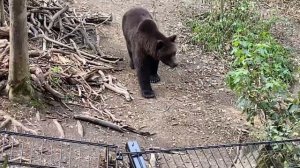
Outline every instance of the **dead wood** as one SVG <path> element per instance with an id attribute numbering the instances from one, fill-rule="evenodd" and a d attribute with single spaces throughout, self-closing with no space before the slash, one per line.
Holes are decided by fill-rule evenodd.
<path id="1" fill-rule="evenodd" d="M 108 128 L 109 128 L 116 131 L 123 133 L 124 131 L 121 127 L 115 124 L 108 121 L 103 120 L 95 118 L 96 117 L 92 117 L 83 115 L 75 115 L 74 117 L 75 119 L 84 121 L 92 123 L 98 125 Z"/>
<path id="2" fill-rule="evenodd" d="M 50 93 L 57 98 L 62 99 L 65 97 L 65 96 L 51 87 L 45 79 L 44 75 L 41 69 L 37 67 L 35 67 L 34 70 L 33 70 L 35 74 L 39 80 L 45 90 L 46 90 Z"/>
<path id="3" fill-rule="evenodd" d="M 38 111 L 36 114 L 36 119 L 37 121 L 41 121 L 40 113 Z"/>
<path id="4" fill-rule="evenodd" d="M 130 126 L 126 125 L 121 127 L 124 129 L 125 129 L 130 132 L 138 134 L 144 136 L 151 136 L 155 135 L 155 133 L 145 132 L 138 130 Z"/>
<path id="5" fill-rule="evenodd" d="M 2 93 L 2 92 L 5 88 L 7 84 L 7 81 L 5 80 L 1 81 L 0 82 L 0 93 Z M 0 72 L 0 79 L 2 77 Z"/>
<path id="6" fill-rule="evenodd" d="M 127 91 L 112 85 L 107 83 L 104 83 L 104 86 L 109 89 L 115 92 L 124 96 L 127 101 L 132 101 L 132 98 L 129 92 Z"/>
<path id="7" fill-rule="evenodd" d="M 0 27 L 0 38 L 7 38 L 8 40 L 9 36 L 9 31 L 10 31 L 9 27 Z"/>
<path id="8" fill-rule="evenodd" d="M 80 121 L 77 121 L 77 126 L 79 135 L 82 137 L 84 137 L 84 130 L 82 125 Z"/>
<path id="9" fill-rule="evenodd" d="M 60 138 L 64 138 L 65 136 L 63 129 L 61 125 L 57 120 L 58 119 L 53 119 L 53 121 L 58 130 L 59 134 L 60 134 Z"/>
<path id="10" fill-rule="evenodd" d="M 3 48 L 8 46 L 9 44 L 8 40 L 6 39 L 0 39 L 0 48 Z"/>
<path id="11" fill-rule="evenodd" d="M 44 89 L 40 81 L 36 75 L 35 74 L 31 74 L 31 78 L 36 86 L 43 91 L 44 91 Z"/>
<path id="12" fill-rule="evenodd" d="M 106 70 L 115 70 L 115 64 L 122 59 L 107 55 L 100 49 L 101 39 L 97 30 L 98 26 L 95 24 L 112 22 L 112 15 L 97 14 L 85 16 L 80 18 L 75 12 L 70 10 L 68 5 L 58 1 L 51 3 L 47 3 L 40 1 L 30 0 L 27 13 L 27 24 L 29 36 L 29 59 L 31 66 L 30 73 L 30 78 L 35 89 L 60 102 L 67 108 L 71 110 L 70 103 L 65 101 L 64 98 L 69 95 L 73 96 L 72 102 L 79 104 L 86 108 L 93 109 L 106 118 L 115 122 L 121 122 L 110 111 L 99 109 L 92 104 L 95 102 L 104 102 L 103 94 L 105 90 L 110 90 L 124 96 L 127 101 L 133 100 L 131 96 L 125 87 L 119 86 L 114 77 L 108 77 Z M 4 89 L 7 84 L 10 43 L 6 40 L 0 40 L 0 91 Z M 10 27 L 0 27 L 0 38 L 9 38 Z M 9 13 L 6 7 L 5 13 Z M 98 71 L 102 72 L 100 75 Z"/>
<path id="13" fill-rule="evenodd" d="M 17 161 L 22 163 L 26 162 L 30 162 L 30 159 L 29 159 L 22 157 L 18 157 L 16 158 L 10 159 L 9 162 L 16 162 Z"/>
<path id="14" fill-rule="evenodd" d="M 0 130 L 6 127 L 11 121 L 11 119 L 9 118 L 5 118 L 5 120 L 1 123 L 0 128 Z"/>
<path id="15" fill-rule="evenodd" d="M 108 121 L 102 120 L 94 117 L 83 115 L 75 115 L 74 117 L 75 119 L 84 121 L 88 122 L 105 127 L 123 133 L 126 131 L 138 134 L 144 136 L 150 136 L 155 135 L 148 132 L 145 132 L 137 130 L 134 128 L 127 125 L 121 126 L 115 124 Z"/>
<path id="16" fill-rule="evenodd" d="M 70 46 L 57 41 L 48 37 L 44 35 L 37 36 L 40 38 L 44 38 L 44 39 L 53 43 L 59 45 L 68 49 L 72 49 L 70 50 L 76 51 L 75 48 Z M 99 59 L 101 61 L 105 63 L 115 63 L 118 61 L 112 61 L 106 60 L 98 56 L 97 56 L 87 53 L 83 51 L 79 51 L 79 53 L 89 58 Z M 97 63 L 93 61 L 90 61 L 90 63 L 96 64 L 98 65 L 102 65 L 106 66 L 111 67 L 111 66 L 104 64 L 100 63 L 102 62 L 97 62 Z"/>
<path id="17" fill-rule="evenodd" d="M 21 123 L 15 119 L 8 115 L 4 115 L 4 117 L 6 120 L 10 120 L 12 124 L 12 125 L 16 126 L 21 127 L 24 131 L 29 132 L 33 134 L 37 135 L 37 131 L 36 131 L 32 129 L 28 128 Z"/>
<path id="18" fill-rule="evenodd" d="M 106 23 L 114 21 L 113 20 L 113 18 L 111 14 L 109 15 L 99 14 L 95 14 L 93 15 L 87 16 L 85 19 L 85 20 L 87 23 L 102 24 Z"/>
<path id="19" fill-rule="evenodd" d="M 94 45 L 91 43 L 85 30 L 81 28 L 80 30 L 79 28 L 79 30 L 83 36 L 83 37 L 85 41 L 92 50 L 96 53 L 97 51 Z"/>
<path id="20" fill-rule="evenodd" d="M 43 51 L 35 50 L 30 50 L 29 53 L 29 57 L 40 57 L 44 52 Z"/>
<path id="21" fill-rule="evenodd" d="M 0 54 L 0 63 L 3 62 L 5 56 L 9 54 L 10 48 L 10 46 L 6 46 L 5 50 Z"/>
<path id="22" fill-rule="evenodd" d="M 49 31 L 51 29 L 53 25 L 55 20 L 63 13 L 67 11 L 69 8 L 69 7 L 67 4 L 65 7 L 60 10 L 52 16 L 51 21 L 48 27 Z"/>
<path id="23" fill-rule="evenodd" d="M 0 148 L 0 151 L 5 151 L 9 149 L 14 147 L 18 147 L 19 145 L 19 143 L 17 142 L 12 142 L 14 143 L 10 144 L 4 146 Z"/>

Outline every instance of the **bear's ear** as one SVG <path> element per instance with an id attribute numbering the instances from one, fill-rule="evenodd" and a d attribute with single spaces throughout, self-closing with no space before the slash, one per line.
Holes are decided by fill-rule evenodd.
<path id="1" fill-rule="evenodd" d="M 175 41 L 177 37 L 176 35 L 173 35 L 167 38 L 172 42 L 176 42 Z"/>
<path id="2" fill-rule="evenodd" d="M 155 28 L 156 30 L 156 25 L 154 21 L 150 19 L 147 19 L 143 21 L 139 24 L 138 29 L 139 31 L 144 32 L 152 32 Z"/>
<path id="3" fill-rule="evenodd" d="M 164 43 L 162 40 L 158 40 L 157 43 L 156 47 L 156 51 L 160 50 L 162 47 L 163 49 Z"/>

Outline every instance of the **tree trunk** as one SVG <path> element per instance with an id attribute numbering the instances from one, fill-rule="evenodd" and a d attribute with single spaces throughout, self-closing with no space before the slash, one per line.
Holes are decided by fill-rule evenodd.
<path id="1" fill-rule="evenodd" d="M 30 81 L 29 63 L 28 46 L 28 38 L 27 18 L 26 0 L 9 0 L 10 16 L 10 45 L 11 43 L 10 50 L 9 68 L 8 87 L 9 99 L 20 102 L 27 102 L 32 98 L 33 92 Z"/>
<path id="2" fill-rule="evenodd" d="M 0 0 L 0 25 L 1 27 L 5 26 L 5 17 L 4 4 L 4 0 Z"/>

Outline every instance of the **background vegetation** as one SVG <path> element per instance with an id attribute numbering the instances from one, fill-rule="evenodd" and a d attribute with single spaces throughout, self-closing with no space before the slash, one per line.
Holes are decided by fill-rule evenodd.
<path id="1" fill-rule="evenodd" d="M 294 83 L 295 79 L 295 75 L 298 71 L 292 60 L 293 56 L 290 51 L 277 41 L 271 32 L 271 28 L 276 23 L 277 18 L 263 19 L 258 6 L 259 3 L 248 0 L 234 1 L 224 1 L 213 3 L 214 9 L 191 20 L 187 23 L 193 31 L 192 42 L 203 45 L 205 50 L 209 52 L 217 52 L 221 55 L 225 55 L 230 65 L 230 69 L 226 78 L 226 83 L 234 92 L 238 97 L 238 105 L 247 116 L 247 120 L 254 126 L 254 118 L 259 118 L 263 126 L 258 132 L 255 137 L 263 140 L 276 141 L 299 137 L 300 129 L 300 112 L 299 108 L 300 102 L 300 93 L 296 96 L 292 95 L 290 88 Z M 296 167 L 300 166 L 300 152 L 299 147 L 286 146 L 273 146 L 271 149 L 275 151 L 273 156 L 282 167 Z"/>

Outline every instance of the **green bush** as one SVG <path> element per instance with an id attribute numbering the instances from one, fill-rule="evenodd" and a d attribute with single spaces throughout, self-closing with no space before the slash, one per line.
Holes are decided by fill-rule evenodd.
<path id="1" fill-rule="evenodd" d="M 230 42 L 232 37 L 236 32 L 239 29 L 251 28 L 251 25 L 256 22 L 258 17 L 255 13 L 253 8 L 254 6 L 246 1 L 242 0 L 243 1 L 237 1 L 230 9 L 223 11 L 216 11 L 212 13 L 207 13 L 203 14 L 204 18 L 197 18 L 192 20 L 188 22 L 188 26 L 191 27 L 193 34 L 192 41 L 197 44 L 202 44 L 207 51 L 216 51 L 221 52 L 226 51 L 226 47 Z"/>
<path id="2" fill-rule="evenodd" d="M 254 11 L 254 4 L 247 0 L 237 2 L 231 10 L 226 10 L 221 14 L 218 12 L 210 13 L 203 19 L 192 20 L 189 24 L 193 32 L 193 41 L 204 46 L 207 51 L 216 51 L 220 53 L 230 55 L 231 68 L 226 77 L 226 83 L 236 94 L 239 98 L 238 105 L 247 116 L 247 120 L 254 124 L 254 118 L 263 113 L 264 118 L 262 122 L 264 126 L 258 137 L 264 140 L 275 140 L 275 141 L 299 137 L 300 129 L 300 94 L 298 97 L 292 96 L 289 90 L 294 81 L 295 68 L 293 64 L 291 53 L 278 42 L 271 34 L 270 30 L 275 20 L 264 20 L 260 19 L 259 14 Z M 293 147 L 289 145 L 278 145 L 273 147 L 274 155 L 268 158 L 275 158 L 278 163 L 283 163 L 278 167 L 291 167 L 300 166 L 300 146 Z"/>

